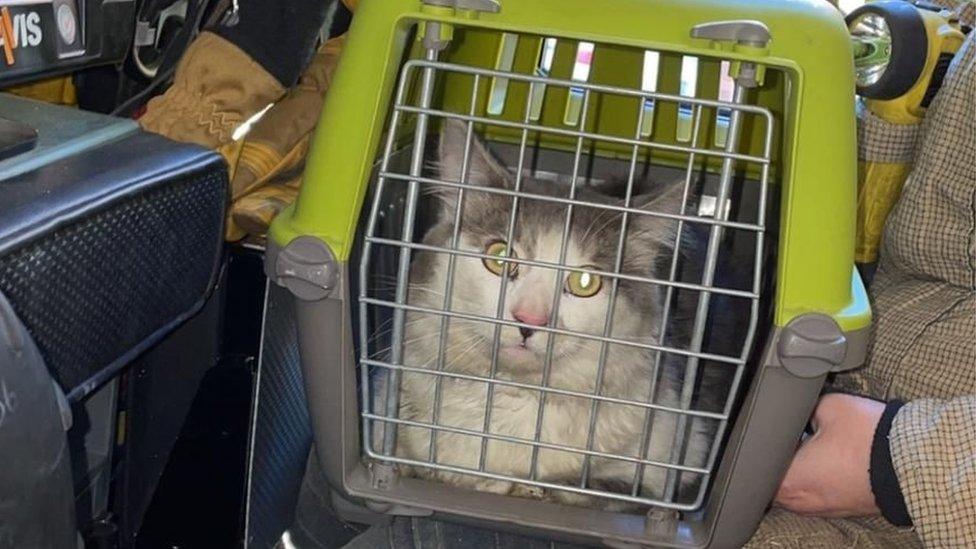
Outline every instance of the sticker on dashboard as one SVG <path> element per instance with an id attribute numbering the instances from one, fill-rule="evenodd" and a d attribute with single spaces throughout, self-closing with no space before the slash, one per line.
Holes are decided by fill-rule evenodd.
<path id="1" fill-rule="evenodd" d="M 74 1 L 68 0 L 15 0 L 8 2 L 0 1 L 0 72 L 12 70 L 20 71 L 42 68 L 54 64 L 63 59 L 83 54 L 84 50 L 81 38 L 81 27 Z"/>

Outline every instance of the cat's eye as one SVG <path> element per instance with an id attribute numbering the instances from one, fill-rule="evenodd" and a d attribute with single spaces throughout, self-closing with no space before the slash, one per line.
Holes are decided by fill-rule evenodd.
<path id="1" fill-rule="evenodd" d="M 597 294 L 600 290 L 602 286 L 602 280 L 600 276 L 595 274 L 579 271 L 574 271 L 567 276 L 566 285 L 566 290 L 578 297 L 591 297 Z"/>
<path id="2" fill-rule="evenodd" d="M 499 258 L 495 259 L 483 258 L 483 264 L 487 269 L 500 277 L 507 265 L 509 277 L 514 277 L 518 269 L 518 264 L 505 261 L 500 258 L 512 257 L 516 257 L 514 252 L 510 251 L 507 243 L 503 241 L 495 241 L 487 245 L 484 254 Z"/>

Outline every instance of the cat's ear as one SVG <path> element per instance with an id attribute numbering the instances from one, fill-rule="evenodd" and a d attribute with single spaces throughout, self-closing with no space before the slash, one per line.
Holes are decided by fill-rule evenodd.
<path id="1" fill-rule="evenodd" d="M 464 156 L 468 135 L 466 123 L 453 119 L 446 119 L 439 140 L 437 167 L 440 179 L 451 182 L 462 182 L 470 185 L 505 188 L 509 177 L 508 172 L 502 164 L 495 159 L 476 133 L 472 131 L 466 174 L 462 174 Z"/>
<path id="2" fill-rule="evenodd" d="M 663 187 L 655 192 L 639 197 L 635 197 L 634 203 L 637 208 L 652 212 L 678 215 L 682 213 L 682 206 L 691 202 L 692 198 L 690 192 L 686 195 L 683 180 Z M 649 240 L 669 248 L 674 246 L 678 223 L 675 219 L 666 217 L 650 215 L 637 215 L 634 224 L 640 238 Z M 685 212 L 690 211 L 690 207 L 684 207 Z"/>

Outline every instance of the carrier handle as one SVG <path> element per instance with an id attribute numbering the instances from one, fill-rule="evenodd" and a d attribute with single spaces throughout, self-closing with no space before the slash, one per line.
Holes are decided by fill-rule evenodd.
<path id="1" fill-rule="evenodd" d="M 721 41 L 731 41 L 743 45 L 761 48 L 765 48 L 771 38 L 768 27 L 763 22 L 752 20 L 731 20 L 705 23 L 694 26 L 691 31 L 691 37 Z"/>
<path id="2" fill-rule="evenodd" d="M 772 36 L 767 26 L 763 22 L 752 20 L 731 20 L 705 23 L 693 26 L 689 35 L 693 38 L 734 43 L 733 49 L 740 50 L 753 54 L 765 54 L 766 47 Z M 746 88 L 755 88 L 763 83 L 765 71 L 763 66 L 753 62 L 734 60 L 731 64 L 729 73 L 731 77 L 735 79 L 737 84 Z"/>

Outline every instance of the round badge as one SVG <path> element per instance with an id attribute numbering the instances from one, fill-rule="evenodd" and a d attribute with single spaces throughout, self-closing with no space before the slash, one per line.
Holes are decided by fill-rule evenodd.
<path id="1" fill-rule="evenodd" d="M 58 7 L 56 20 L 60 36 L 66 44 L 72 44 L 75 40 L 77 31 L 76 21 L 73 12 L 67 4 L 63 4 Z"/>

